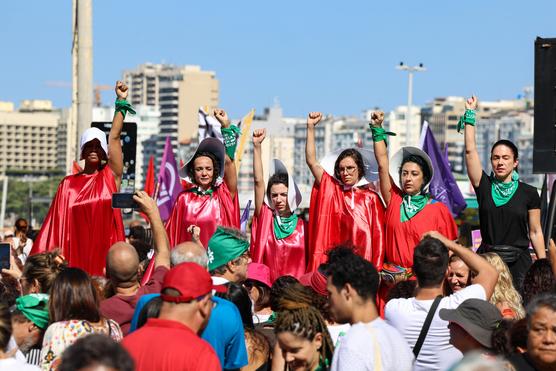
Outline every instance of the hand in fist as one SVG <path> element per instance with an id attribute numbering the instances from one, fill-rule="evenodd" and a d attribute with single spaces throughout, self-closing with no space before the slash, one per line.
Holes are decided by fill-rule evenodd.
<path id="1" fill-rule="evenodd" d="M 253 133 L 253 143 L 255 146 L 259 146 L 264 140 L 266 136 L 266 129 L 255 129 Z"/>
<path id="2" fill-rule="evenodd" d="M 478 101 L 477 97 L 474 95 L 467 99 L 465 105 L 466 109 L 475 110 L 476 110 L 478 105 Z"/>
<path id="3" fill-rule="evenodd" d="M 384 120 L 384 112 L 379 110 L 380 111 L 374 111 L 371 116 L 371 124 L 376 127 L 381 127 Z"/>
<path id="4" fill-rule="evenodd" d="M 117 99 L 121 100 L 125 100 L 127 98 L 128 94 L 128 87 L 121 81 L 117 81 L 116 85 L 115 90 L 117 97 Z"/>
<path id="5" fill-rule="evenodd" d="M 318 112 L 310 112 L 308 116 L 307 123 L 308 126 L 315 127 L 321 120 L 323 116 L 322 113 Z"/>
<path id="6" fill-rule="evenodd" d="M 217 120 L 219 121 L 223 128 L 228 128 L 230 125 L 230 121 L 225 111 L 221 109 L 215 109 L 214 111 L 214 115 Z"/>
<path id="7" fill-rule="evenodd" d="M 200 241 L 200 227 L 199 227 L 195 225 L 191 225 L 187 228 L 187 232 L 191 234 L 191 238 L 193 242 L 199 243 Z"/>

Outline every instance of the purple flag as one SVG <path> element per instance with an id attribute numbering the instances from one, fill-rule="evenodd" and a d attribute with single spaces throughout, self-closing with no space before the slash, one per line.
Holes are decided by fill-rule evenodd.
<path id="1" fill-rule="evenodd" d="M 434 170 L 434 176 L 430 185 L 430 192 L 435 199 L 445 204 L 450 210 L 455 217 L 468 206 L 467 205 L 463 196 L 459 189 L 451 171 L 447 156 L 442 153 L 427 122 L 423 124 L 422 143 L 422 149 L 428 154 L 431 159 Z"/>
<path id="2" fill-rule="evenodd" d="M 158 180 L 159 188 L 157 198 L 157 202 L 162 220 L 165 221 L 169 218 L 174 204 L 182 189 L 179 176 L 177 164 L 175 159 L 170 140 L 170 137 L 167 136 L 162 160 L 159 171 Z"/>

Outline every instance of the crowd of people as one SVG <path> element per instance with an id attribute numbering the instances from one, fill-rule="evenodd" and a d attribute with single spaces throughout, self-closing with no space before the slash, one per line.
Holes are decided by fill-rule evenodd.
<path id="1" fill-rule="evenodd" d="M 184 186 L 167 221 L 162 220 L 156 201 L 144 191 L 136 191 L 133 197 L 149 226 L 133 224 L 125 237 L 121 213 L 111 205 L 112 193 L 119 191 L 123 169 L 120 136 L 126 113 L 134 110 L 127 102 L 128 88 L 120 81 L 116 85 L 116 110 L 108 141 L 102 132 L 89 128 L 81 139 L 81 158 L 86 162 L 82 171 L 63 179 L 35 242 L 29 237 L 27 220 L 17 219 L 13 236 L 6 239 L 13 246 L 9 268 L 2 270 L 0 310 L 0 370 L 311 370 L 556 370 L 556 310 L 555 271 L 556 247 L 551 239 L 547 251 L 540 224 L 540 199 L 536 189 L 518 180 L 518 147 L 505 139 L 494 144 L 491 151 L 492 174 L 487 175 L 480 164 L 475 142 L 477 98 L 468 98 L 459 126 L 464 131 L 467 171 L 478 198 L 482 244 L 477 252 L 460 243 L 457 225 L 447 206 L 431 197 L 428 187 L 435 174 L 429 156 L 417 147 L 405 147 L 390 157 L 387 150 L 389 132 L 382 127 L 384 113 L 374 112 L 370 125 L 374 149 L 346 148 L 316 160 L 315 128 L 324 115 L 312 111 L 307 118 L 306 162 L 315 180 L 311 196 L 308 223 L 296 213 L 302 197 L 293 177 L 279 159 L 272 159 L 265 182 L 261 147 L 267 132 L 262 128 L 253 131 L 254 212 L 249 236 L 240 230 L 235 154 L 240 131 L 222 110 L 213 111 L 223 138 L 205 138 L 179 172 Z M 531 244 L 536 255 L 534 263 L 528 248 Z"/>

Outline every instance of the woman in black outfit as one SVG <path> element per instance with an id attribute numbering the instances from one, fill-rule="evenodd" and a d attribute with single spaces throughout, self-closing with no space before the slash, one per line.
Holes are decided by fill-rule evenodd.
<path id="1" fill-rule="evenodd" d="M 490 176 L 485 173 L 481 165 L 476 146 L 475 135 L 475 114 L 477 107 L 478 99 L 474 96 L 466 100 L 466 111 L 460 121 L 459 130 L 465 126 L 466 161 L 468 176 L 475 190 L 479 206 L 480 228 L 483 241 L 477 253 L 492 252 L 497 252 L 508 266 L 513 277 L 514 286 L 519 290 L 525 274 L 532 263 L 528 248 L 530 241 L 539 260 L 546 257 L 544 241 L 540 219 L 540 198 L 535 187 L 519 181 L 518 169 L 518 149 L 511 141 L 501 140 L 495 143 L 491 150 L 491 160 L 492 172 Z"/>

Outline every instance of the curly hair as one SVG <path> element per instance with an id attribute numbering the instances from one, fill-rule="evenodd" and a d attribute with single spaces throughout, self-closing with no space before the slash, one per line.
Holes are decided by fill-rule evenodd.
<path id="1" fill-rule="evenodd" d="M 220 172 L 220 164 L 218 160 L 214 154 L 210 152 L 203 151 L 195 154 L 191 161 L 187 165 L 187 173 L 192 182 L 194 182 L 195 178 L 194 163 L 197 158 L 202 157 L 206 157 L 210 158 L 213 164 L 213 177 L 211 182 L 211 186 L 214 186 L 219 176 Z"/>
<path id="2" fill-rule="evenodd" d="M 108 369 L 115 369 L 121 371 L 130 371 L 134 370 L 134 361 L 124 347 L 107 336 L 98 334 L 92 334 L 79 339 L 65 350 L 61 358 L 61 363 L 58 369 L 59 371 L 79 370 L 94 366 L 104 366 Z"/>
<path id="3" fill-rule="evenodd" d="M 331 360 L 334 352 L 334 346 L 325 321 L 318 309 L 313 306 L 313 299 L 309 290 L 299 284 L 295 284 L 284 289 L 278 304 L 278 311 L 274 330 L 276 334 L 283 332 L 288 332 L 312 342 L 319 332 L 322 336 L 322 345 L 320 349 L 320 355 L 323 360 Z"/>
<path id="4" fill-rule="evenodd" d="M 550 292 L 552 291 L 555 281 L 553 275 L 550 261 L 547 259 L 538 259 L 531 265 L 524 278 L 521 292 L 523 300 L 523 305 L 527 306 L 532 299 L 532 298 L 541 293 Z"/>
<path id="5" fill-rule="evenodd" d="M 282 296 L 283 291 L 288 287 L 294 284 L 300 282 L 296 278 L 290 275 L 286 275 L 277 278 L 272 285 L 270 292 L 270 296 L 269 301 L 270 307 L 274 312 L 278 311 L 279 301 Z"/>
<path id="6" fill-rule="evenodd" d="M 358 181 L 365 175 L 364 162 L 361 153 L 355 149 L 349 148 L 350 149 L 343 150 L 338 157 L 335 162 L 334 169 L 334 177 L 337 179 L 341 179 L 341 173 L 339 167 L 340 162 L 347 157 L 351 157 L 354 161 L 357 167 L 358 171 Z"/>
<path id="7" fill-rule="evenodd" d="M 482 255 L 490 264 L 494 266 L 499 274 L 498 280 L 494 289 L 494 292 L 490 299 L 490 302 L 495 305 L 505 303 L 516 313 L 515 319 L 520 319 L 525 317 L 525 311 L 522 302 L 521 296 L 515 288 L 513 284 L 512 277 L 508 267 L 503 261 L 498 254 L 490 252 L 482 254 Z"/>
<path id="8" fill-rule="evenodd" d="M 35 280 L 39 283 L 41 293 L 49 293 L 51 287 L 58 274 L 67 266 L 67 262 L 63 258 L 59 250 L 53 250 L 53 251 L 32 255 L 28 257 L 23 267 L 22 277 L 29 281 L 33 282 Z"/>
<path id="9" fill-rule="evenodd" d="M 288 175 L 285 173 L 275 173 L 269 178 L 267 186 L 266 193 L 268 198 L 271 199 L 271 187 L 276 184 L 282 184 L 287 187 L 288 187 Z"/>

